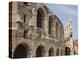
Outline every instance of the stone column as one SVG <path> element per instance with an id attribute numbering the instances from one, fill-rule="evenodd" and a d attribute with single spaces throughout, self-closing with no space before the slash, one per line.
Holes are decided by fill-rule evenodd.
<path id="1" fill-rule="evenodd" d="M 65 55 L 65 47 L 63 47 L 63 53 L 62 51 L 63 54 L 61 55 Z"/>
<path id="2" fill-rule="evenodd" d="M 56 38 L 56 21 L 54 21 L 54 38 Z"/>
<path id="3" fill-rule="evenodd" d="M 61 51 L 61 47 L 59 50 L 59 56 L 61 56 L 62 52 Z"/>
<path id="4" fill-rule="evenodd" d="M 33 56 L 33 51 L 31 49 L 30 52 L 28 56 L 28 57 L 32 58 Z"/>
<path id="5" fill-rule="evenodd" d="M 55 34 L 56 32 L 55 36 L 56 34 L 56 38 L 58 41 L 58 30 L 59 32 L 58 27 L 58 23 L 56 19 L 55 26 Z"/>
<path id="6" fill-rule="evenodd" d="M 63 44 L 64 38 L 64 30 L 65 29 L 61 28 L 61 40 Z"/>
<path id="7" fill-rule="evenodd" d="M 44 57 L 48 57 L 49 53 L 47 52 L 46 52 Z"/>
<path id="8" fill-rule="evenodd" d="M 14 55 L 17 45 L 15 41 L 14 44 L 12 44 L 12 47 L 9 49 L 9 54 L 11 54 L 9 55 L 10 56 L 10 58 L 14 58 Z M 10 55 L 11 55 L 11 56 Z"/>
<path id="9" fill-rule="evenodd" d="M 42 23 L 42 27 L 46 35 L 48 35 L 48 16 L 46 16 L 48 15 L 44 16 L 44 19 Z"/>
<path id="10" fill-rule="evenodd" d="M 49 55 L 48 47 L 45 53 L 45 57 L 48 57 Z"/>
<path id="11" fill-rule="evenodd" d="M 12 8 L 12 12 L 9 14 L 12 16 L 10 16 L 12 19 L 11 18 L 12 22 L 12 27 L 15 28 L 16 28 L 16 24 L 17 16 L 17 7 L 18 3 L 16 2 L 12 2 L 12 7 L 9 8 Z"/>
<path id="12" fill-rule="evenodd" d="M 60 42 L 60 24 L 58 27 L 58 39 Z"/>
<path id="13" fill-rule="evenodd" d="M 60 33 L 59 24 L 57 21 L 57 28 L 56 26 L 57 30 L 56 29 L 57 33 L 56 31 L 57 36 L 57 40 L 59 40 L 59 31 Z"/>
<path id="14" fill-rule="evenodd" d="M 9 49 L 9 57 L 11 58 L 15 57 L 14 56 L 15 49 L 13 48 L 11 49 Z"/>
<path id="15" fill-rule="evenodd" d="M 53 48 L 55 48 L 54 51 L 54 56 L 56 56 L 56 46 Z"/>
<path id="16" fill-rule="evenodd" d="M 54 18 L 51 23 L 52 24 L 51 27 L 51 34 L 54 39 L 55 37 L 55 31 L 56 33 L 55 28 L 55 23 Z"/>
<path id="17" fill-rule="evenodd" d="M 36 26 L 37 18 L 37 13 L 35 12 L 37 12 L 35 7 L 32 7 L 32 24 L 36 29 L 37 24 Z"/>
<path id="18" fill-rule="evenodd" d="M 60 27 L 60 42 L 61 40 L 61 34 L 62 36 L 61 29 L 61 24 Z"/>

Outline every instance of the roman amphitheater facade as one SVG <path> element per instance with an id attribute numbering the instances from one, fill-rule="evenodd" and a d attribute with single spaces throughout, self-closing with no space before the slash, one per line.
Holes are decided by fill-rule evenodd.
<path id="1" fill-rule="evenodd" d="M 29 57 L 40 57 L 55 56 L 61 56 L 65 54 L 64 48 L 65 50 L 64 35 L 64 29 L 63 25 L 58 17 L 49 10 L 45 4 L 39 3 L 23 2 L 10 2 L 9 5 L 9 54 L 11 58 Z"/>

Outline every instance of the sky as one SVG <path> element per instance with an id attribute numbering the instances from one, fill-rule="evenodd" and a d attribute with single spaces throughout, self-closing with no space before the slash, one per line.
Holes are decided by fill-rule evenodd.
<path id="1" fill-rule="evenodd" d="M 74 41 L 76 39 L 78 39 L 78 6 L 76 5 L 69 5 L 55 4 L 46 4 L 47 6 L 50 10 L 51 12 L 52 10 L 52 13 L 56 15 L 57 17 L 58 15 L 58 17 L 61 21 L 64 26 L 65 26 L 65 23 L 66 25 L 69 20 L 70 17 L 72 20 L 72 33 Z"/>

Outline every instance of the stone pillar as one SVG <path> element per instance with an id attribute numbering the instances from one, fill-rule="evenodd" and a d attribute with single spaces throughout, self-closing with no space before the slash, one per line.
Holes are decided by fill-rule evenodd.
<path id="1" fill-rule="evenodd" d="M 61 41 L 63 38 L 63 31 L 61 27 Z"/>
<path id="2" fill-rule="evenodd" d="M 9 8 L 12 8 L 11 19 L 12 17 L 11 21 L 12 19 L 12 27 L 15 28 L 16 28 L 16 24 L 17 16 L 17 7 L 18 3 L 16 2 L 12 2 L 12 7 Z"/>
<path id="3" fill-rule="evenodd" d="M 45 52 L 45 55 L 43 56 L 48 57 L 49 55 L 48 48 Z"/>
<path id="4" fill-rule="evenodd" d="M 16 40 L 17 42 L 16 35 L 16 29 L 9 29 L 9 53 L 11 56 L 9 57 L 13 58 L 14 51 L 16 46 Z"/>
<path id="5" fill-rule="evenodd" d="M 51 23 L 52 24 L 51 27 L 51 34 L 54 39 L 55 37 L 55 31 L 56 33 L 55 28 L 55 23 L 54 18 Z"/>
<path id="6" fill-rule="evenodd" d="M 57 27 L 56 25 L 57 31 L 56 29 L 57 33 L 56 31 L 57 37 L 56 35 L 58 41 L 59 39 L 59 30 L 60 32 L 59 27 L 59 23 L 57 21 Z"/>
<path id="7" fill-rule="evenodd" d="M 37 18 L 37 13 L 35 12 L 37 12 L 35 7 L 32 7 L 32 24 L 36 29 L 37 24 L 36 26 Z"/>
<path id="8" fill-rule="evenodd" d="M 42 24 L 42 27 L 46 35 L 48 35 L 48 23 L 49 25 L 48 20 L 48 16 L 45 16 Z"/>
<path id="9" fill-rule="evenodd" d="M 61 40 L 64 45 L 64 30 L 61 26 Z"/>
<path id="10" fill-rule="evenodd" d="M 59 32 L 58 28 L 58 24 L 57 19 L 55 23 L 55 28 L 56 38 L 58 41 L 58 32 Z"/>
<path id="11" fill-rule="evenodd" d="M 29 50 L 30 52 L 28 56 L 28 57 L 32 58 L 33 56 L 33 51 L 31 50 Z"/>
<path id="12" fill-rule="evenodd" d="M 63 54 L 61 55 L 65 55 L 65 47 L 63 47 Z"/>
<path id="13" fill-rule="evenodd" d="M 58 39 L 60 42 L 60 24 L 58 27 Z"/>
<path id="14" fill-rule="evenodd" d="M 56 49 L 54 49 L 54 56 L 56 56 Z M 55 46 L 54 48 L 56 48 Z"/>
<path id="15" fill-rule="evenodd" d="M 58 39 L 60 42 L 60 25 L 58 25 Z"/>
<path id="16" fill-rule="evenodd" d="M 63 55 L 62 54 L 61 47 L 59 50 L 59 56 Z"/>
<path id="17" fill-rule="evenodd" d="M 54 38 L 56 38 L 56 21 L 54 21 Z"/>
<path id="18" fill-rule="evenodd" d="M 61 29 L 61 24 L 60 27 L 60 42 L 61 40 L 61 34 L 62 36 Z"/>
<path id="19" fill-rule="evenodd" d="M 9 57 L 11 58 L 15 57 L 12 55 L 14 55 L 15 49 L 13 48 L 11 49 L 9 49 Z"/>

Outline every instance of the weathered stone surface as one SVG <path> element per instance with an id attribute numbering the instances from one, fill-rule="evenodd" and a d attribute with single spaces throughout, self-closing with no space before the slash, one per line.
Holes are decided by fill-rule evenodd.
<path id="1" fill-rule="evenodd" d="M 31 3 L 29 2 L 24 4 L 24 2 L 10 2 L 10 6 L 11 4 L 12 6 L 8 8 L 13 8 L 10 11 L 11 15 L 10 13 L 11 16 L 8 16 L 13 19 L 9 19 L 10 23 L 9 21 L 10 26 L 12 23 L 12 25 L 9 29 L 13 30 L 12 31 L 12 39 L 9 40 L 11 41 L 10 44 L 12 42 L 10 49 L 14 49 L 9 53 L 12 53 L 11 57 L 14 58 L 14 54 L 15 50 L 20 44 L 26 47 L 27 46 L 29 46 L 25 49 L 29 49 L 28 48 L 30 49 L 26 52 L 29 52 L 28 54 L 26 53 L 27 57 L 36 57 L 37 55 L 36 51 L 39 46 L 42 50 L 43 51 L 39 53 L 42 53 L 42 56 L 47 56 L 52 55 L 56 56 L 56 54 L 60 55 L 64 55 L 64 46 L 65 46 L 63 42 L 60 41 L 64 41 L 64 32 L 62 31 L 63 27 L 63 26 L 58 17 L 51 13 L 47 7 L 43 4 L 39 3 Z M 49 15 L 50 17 L 51 15 L 52 19 L 51 23 L 52 25 L 49 26 L 49 22 L 51 19 L 49 19 Z M 41 20 L 41 23 L 38 28 L 37 25 L 38 25 L 37 22 L 39 21 L 40 22 Z M 49 51 L 51 47 L 53 51 L 50 54 Z M 56 31 L 56 27 L 58 30 L 58 31 L 56 34 L 57 29 Z M 49 27 L 51 27 L 51 31 L 49 28 Z M 50 34 L 49 35 L 49 30 L 50 30 Z M 41 19 L 40 21 L 38 20 L 40 19 Z M 39 14 L 38 12 L 39 9 Z M 57 27 L 56 25 L 57 22 Z M 58 37 L 55 36 L 57 35 Z M 58 49 L 59 51 L 56 50 Z M 25 14 L 25 18 L 24 16 Z"/>

